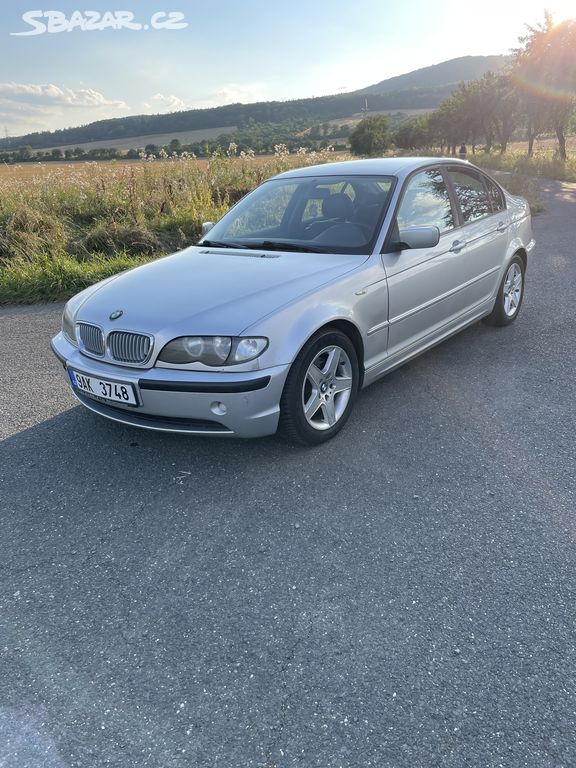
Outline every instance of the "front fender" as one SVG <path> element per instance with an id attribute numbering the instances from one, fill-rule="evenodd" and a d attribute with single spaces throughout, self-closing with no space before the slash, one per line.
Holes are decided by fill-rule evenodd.
<path id="1" fill-rule="evenodd" d="M 352 308 L 336 302 L 331 304 L 318 304 L 298 309 L 298 313 L 294 314 L 294 308 L 280 312 L 272 318 L 268 319 L 264 326 L 254 325 L 242 335 L 267 336 L 270 340 L 270 345 L 267 351 L 259 359 L 261 369 L 281 365 L 291 364 L 308 340 L 321 328 L 338 321 L 346 321 L 352 324 L 361 336 L 361 332 L 353 315 Z"/>
<path id="2" fill-rule="evenodd" d="M 258 360 L 261 369 L 281 365 L 291 364 L 307 341 L 321 328 L 335 322 L 348 322 L 354 327 L 356 337 L 361 339 L 363 346 L 366 342 L 366 329 L 378 323 L 382 316 L 387 317 L 387 294 L 386 283 L 380 259 L 375 258 L 372 264 L 361 270 L 347 276 L 336 285 L 326 285 L 323 289 L 295 301 L 253 324 L 242 332 L 242 336 L 266 336 L 270 341 L 268 349 Z M 364 360 L 359 360 L 361 367 Z"/>

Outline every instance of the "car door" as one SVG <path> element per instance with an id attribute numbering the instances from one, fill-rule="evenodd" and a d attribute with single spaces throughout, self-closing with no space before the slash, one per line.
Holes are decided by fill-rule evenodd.
<path id="1" fill-rule="evenodd" d="M 448 166 L 447 177 L 452 187 L 459 206 L 462 223 L 461 235 L 466 244 L 466 253 L 462 264 L 465 280 L 464 295 L 469 312 L 489 299 L 495 294 L 503 261 L 507 250 L 509 235 L 508 226 L 509 222 L 503 195 L 495 183 L 482 173 L 472 168 Z"/>
<path id="2" fill-rule="evenodd" d="M 388 360 L 396 355 L 400 357 L 430 343 L 450 321 L 454 322 L 465 309 L 460 289 L 467 279 L 464 264 L 466 256 L 466 244 L 458 227 L 459 219 L 440 167 L 431 167 L 413 174 L 406 182 L 396 211 L 396 219 L 392 226 L 400 236 L 403 229 L 409 227 L 436 226 L 441 234 L 438 244 L 432 248 L 415 248 L 395 251 L 390 248 L 382 256 L 388 280 L 389 304 L 389 331 Z"/>

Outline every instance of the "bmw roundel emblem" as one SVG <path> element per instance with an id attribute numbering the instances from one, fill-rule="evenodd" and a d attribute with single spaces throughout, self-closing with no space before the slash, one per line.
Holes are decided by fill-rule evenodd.
<path id="1" fill-rule="evenodd" d="M 109 319 L 113 321 L 119 319 L 123 314 L 123 310 L 116 310 L 110 314 Z"/>

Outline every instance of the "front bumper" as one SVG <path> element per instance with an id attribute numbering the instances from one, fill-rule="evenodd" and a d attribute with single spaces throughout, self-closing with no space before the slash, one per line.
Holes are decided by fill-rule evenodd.
<path id="1" fill-rule="evenodd" d="M 290 366 L 286 365 L 258 371 L 233 373 L 184 371 L 160 368 L 142 369 L 114 365 L 84 356 L 60 333 L 51 341 L 52 350 L 66 369 L 71 368 L 84 375 L 111 379 L 122 384 L 132 384 L 137 394 L 138 406 L 130 406 L 91 397 L 71 386 L 74 395 L 87 408 L 107 418 L 130 425 L 154 430 L 180 433 L 248 438 L 273 434 L 277 431 L 282 391 Z"/>

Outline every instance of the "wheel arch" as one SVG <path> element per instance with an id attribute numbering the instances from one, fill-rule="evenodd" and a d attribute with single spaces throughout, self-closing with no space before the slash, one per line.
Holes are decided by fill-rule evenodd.
<path id="1" fill-rule="evenodd" d="M 360 332 L 354 323 L 349 320 L 341 318 L 326 318 L 325 322 L 316 326 L 301 345 L 294 358 L 285 382 L 280 403 L 279 430 L 289 440 L 306 445 L 317 445 L 328 439 L 341 429 L 347 420 L 353 405 L 355 397 L 362 385 L 364 375 L 363 344 Z M 333 335 L 329 343 L 333 343 L 336 333 L 345 336 L 347 349 L 354 348 L 358 362 L 358 380 L 356 386 L 350 378 L 349 394 L 344 404 L 344 409 L 328 427 L 315 426 L 308 418 L 302 407 L 304 390 L 302 388 L 306 380 L 307 372 L 305 366 L 309 366 L 318 354 L 326 351 L 324 340 Z M 318 411 L 318 403 L 312 416 Z M 344 338 L 339 343 L 344 347 Z M 322 398 L 331 396 L 322 394 Z M 302 355 L 310 355 L 301 359 Z"/>
<path id="2" fill-rule="evenodd" d="M 524 270 L 526 271 L 528 264 L 528 255 L 526 250 L 522 246 L 515 251 L 514 256 L 518 256 L 522 259 L 524 266 Z"/>
<path id="3" fill-rule="evenodd" d="M 502 274 L 510 262 L 515 256 L 519 256 L 523 261 L 525 272 L 528 265 L 528 252 L 523 241 L 519 237 L 515 237 L 509 243 L 507 251 L 507 257 L 505 262 L 503 265 L 503 269 Z"/>
<path id="4" fill-rule="evenodd" d="M 306 341 L 302 346 L 302 348 L 308 343 L 311 338 L 321 332 L 328 331 L 331 329 L 335 329 L 341 332 L 349 338 L 355 349 L 358 361 L 359 377 L 359 390 L 362 386 L 364 377 L 364 346 L 361 334 L 356 325 L 348 320 L 342 319 L 338 319 L 327 322 L 316 330 Z"/>

